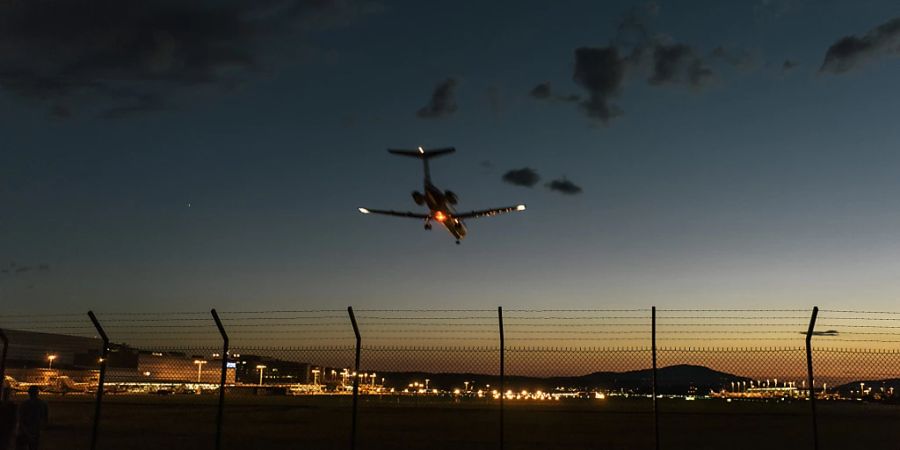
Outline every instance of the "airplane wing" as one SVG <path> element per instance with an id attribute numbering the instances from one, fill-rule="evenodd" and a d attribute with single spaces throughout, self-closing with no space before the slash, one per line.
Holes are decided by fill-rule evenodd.
<path id="1" fill-rule="evenodd" d="M 454 214 L 453 217 L 460 219 L 464 219 L 493 216 L 511 212 L 524 211 L 527 207 L 523 204 L 515 206 L 491 209 L 473 211 L 469 212 Z"/>
<path id="2" fill-rule="evenodd" d="M 360 207 L 359 211 L 364 214 L 378 214 L 394 216 L 399 217 L 404 217 L 422 219 L 427 219 L 430 215 L 410 212 L 406 212 L 389 210 L 380 210 L 364 208 Z"/>

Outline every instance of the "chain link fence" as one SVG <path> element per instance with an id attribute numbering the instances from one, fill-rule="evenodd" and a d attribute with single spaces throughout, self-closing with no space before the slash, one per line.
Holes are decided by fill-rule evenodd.
<path id="1" fill-rule="evenodd" d="M 900 313 L 822 310 L 814 321 L 810 310 L 667 310 L 650 308 L 619 310 L 488 309 L 482 310 L 355 310 L 235 311 L 218 313 L 221 331 L 210 312 L 96 313 L 97 327 L 82 314 L 1 315 L 0 325 L 10 346 L 4 361 L 4 382 L 18 403 L 34 385 L 50 403 L 53 419 L 45 434 L 48 448 L 338 448 L 673 448 L 891 448 L 900 438 L 893 423 L 900 418 Z"/>

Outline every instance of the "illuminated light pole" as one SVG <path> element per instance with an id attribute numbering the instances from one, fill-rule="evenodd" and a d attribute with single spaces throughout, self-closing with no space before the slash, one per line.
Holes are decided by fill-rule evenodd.
<path id="1" fill-rule="evenodd" d="M 48 370 L 51 370 L 53 361 L 57 358 L 57 355 L 53 354 L 47 356 L 48 362 Z"/>
<path id="2" fill-rule="evenodd" d="M 313 384 L 316 385 L 318 385 L 318 375 L 320 372 L 320 370 L 318 369 L 314 369 L 311 371 L 314 376 Z"/>
<path id="3" fill-rule="evenodd" d="M 257 365 L 256 368 L 260 372 L 259 385 L 260 386 L 262 386 L 263 382 L 263 376 L 264 370 L 268 367 L 265 365 Z"/>
<path id="4" fill-rule="evenodd" d="M 427 393 L 428 387 L 428 385 L 430 381 L 431 380 L 426 378 L 425 381 L 425 389 Z"/>
<path id="5" fill-rule="evenodd" d="M 371 376 L 371 386 L 373 389 L 375 385 L 376 375 L 377 375 L 376 373 L 372 373 Z"/>
<path id="6" fill-rule="evenodd" d="M 205 360 L 194 360 L 194 364 L 197 364 L 198 368 L 198 375 L 197 382 L 199 383 L 201 382 L 202 368 L 203 364 L 205 364 L 208 362 Z"/>

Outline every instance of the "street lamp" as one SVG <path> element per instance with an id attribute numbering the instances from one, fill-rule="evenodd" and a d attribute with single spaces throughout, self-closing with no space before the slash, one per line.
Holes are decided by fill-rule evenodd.
<path id="1" fill-rule="evenodd" d="M 268 367 L 265 365 L 257 365 L 256 368 L 260 373 L 259 385 L 262 386 L 263 382 L 263 376 L 264 370 Z"/>
<path id="2" fill-rule="evenodd" d="M 207 361 L 203 360 L 194 360 L 194 364 L 198 364 L 198 377 L 197 382 L 200 383 L 201 381 L 202 369 L 202 365 L 207 363 Z"/>
<path id="3" fill-rule="evenodd" d="M 52 354 L 47 356 L 48 362 L 49 360 L 48 366 L 48 370 L 52 369 L 52 365 L 53 361 L 57 358 L 57 355 Z"/>
<path id="4" fill-rule="evenodd" d="M 318 369 L 314 369 L 310 372 L 312 372 L 314 376 L 314 385 L 318 385 L 318 375 L 320 372 L 320 370 Z"/>
<path id="5" fill-rule="evenodd" d="M 371 387 L 374 388 L 375 384 L 375 380 L 377 375 L 376 373 L 372 373 L 371 376 Z"/>
<path id="6" fill-rule="evenodd" d="M 425 389 L 427 393 L 428 387 L 428 386 L 430 379 L 427 379 L 426 377 L 425 382 Z"/>

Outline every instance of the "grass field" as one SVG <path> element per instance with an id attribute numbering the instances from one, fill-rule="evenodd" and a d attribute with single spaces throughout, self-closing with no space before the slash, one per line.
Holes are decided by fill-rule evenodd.
<path id="1" fill-rule="evenodd" d="M 771 450 L 812 448 L 811 421 L 808 402 L 783 403 L 664 400 L 660 404 L 660 436 L 662 449 L 767 449 Z M 608 399 L 549 402 L 506 402 L 506 449 L 653 449 L 652 418 L 649 399 Z M 496 403 L 479 400 L 462 401 L 360 397 L 358 449 L 499 449 L 499 410 Z M 350 396 L 278 397 L 233 396 L 227 399 L 223 449 L 349 449 Z M 146 449 L 213 449 L 216 410 L 215 397 L 183 395 L 161 397 L 110 395 L 104 403 L 99 444 L 101 450 Z M 900 449 L 900 407 L 857 403 L 820 402 L 820 449 Z M 63 397 L 49 397 L 52 424 L 45 434 L 44 449 L 88 449 L 93 406 L 90 396 L 71 395 Z"/>

